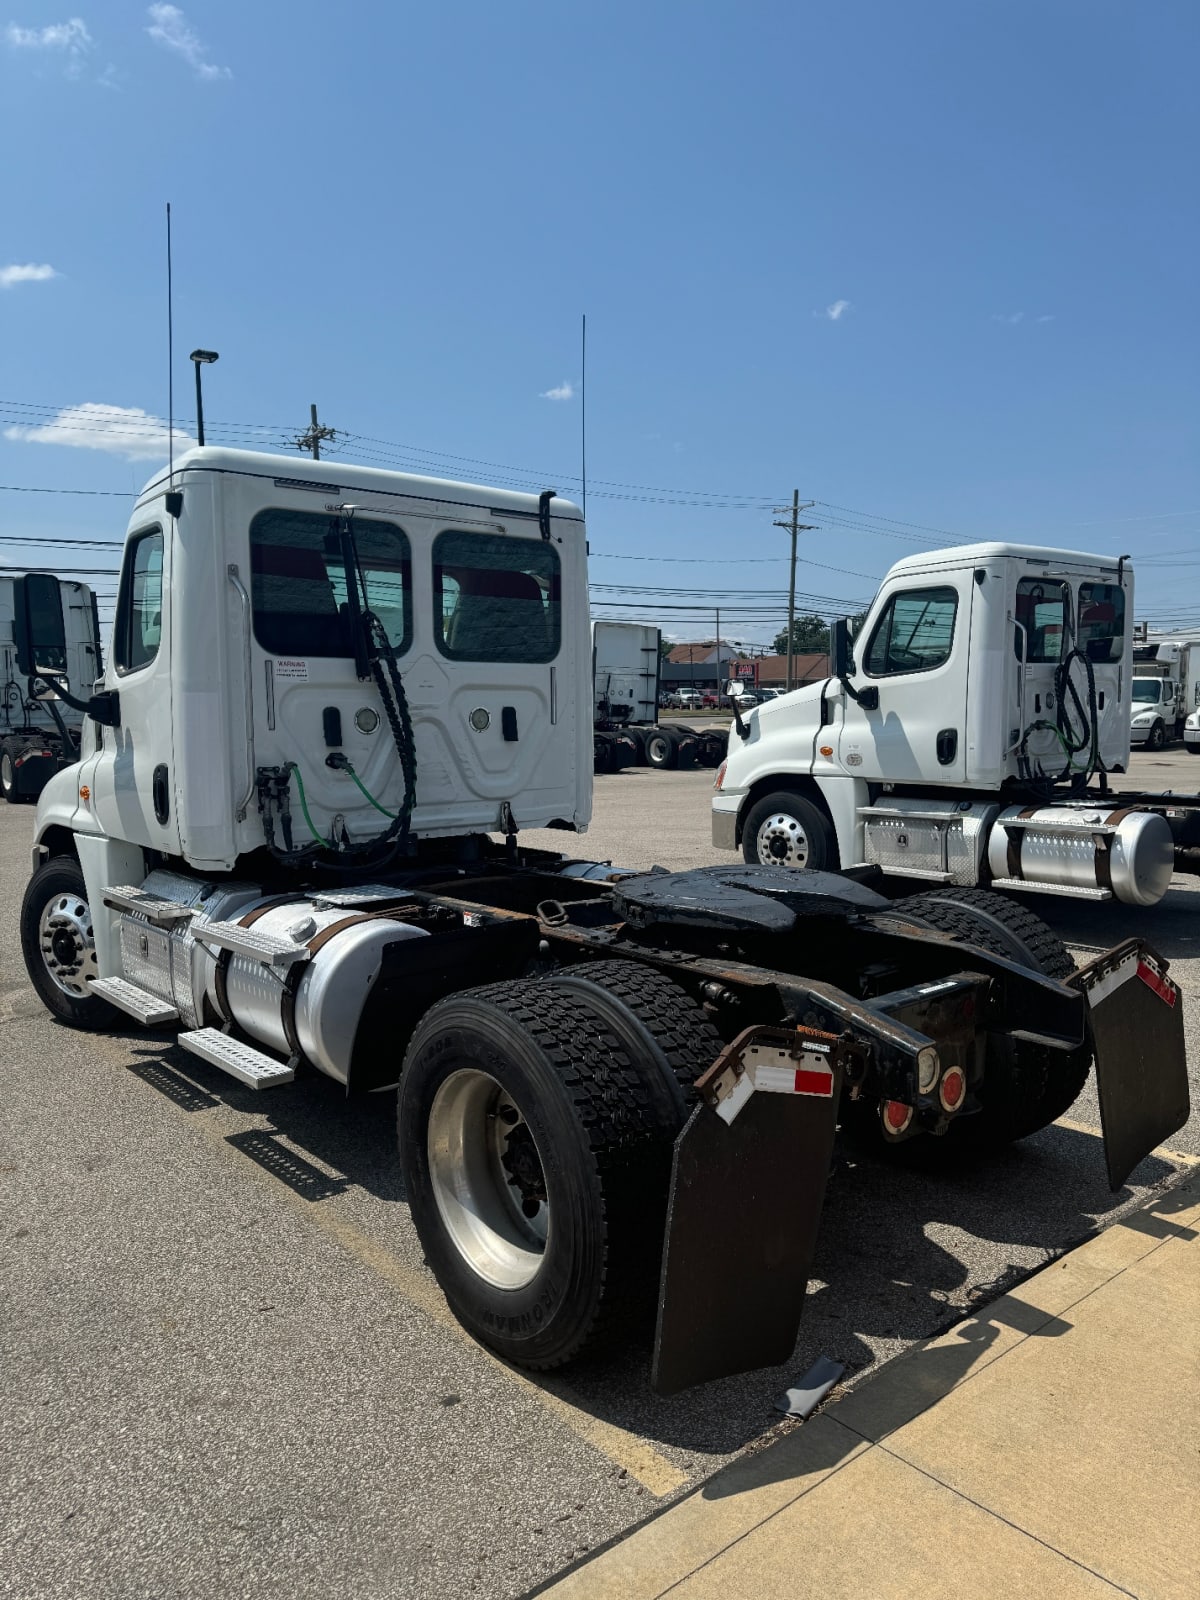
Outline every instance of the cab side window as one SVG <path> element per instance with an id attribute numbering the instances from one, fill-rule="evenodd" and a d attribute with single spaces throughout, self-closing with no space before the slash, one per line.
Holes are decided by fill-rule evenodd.
<path id="1" fill-rule="evenodd" d="M 114 662 L 118 672 L 130 672 L 148 665 L 156 659 L 161 639 L 163 591 L 163 533 L 156 527 L 134 536 L 126 548 L 119 589 L 114 644 Z"/>
<path id="2" fill-rule="evenodd" d="M 899 592 L 891 597 L 873 630 L 864 655 L 864 667 L 867 674 L 875 678 L 932 670 L 944 664 L 951 655 L 958 598 L 956 589 L 941 586 Z"/>

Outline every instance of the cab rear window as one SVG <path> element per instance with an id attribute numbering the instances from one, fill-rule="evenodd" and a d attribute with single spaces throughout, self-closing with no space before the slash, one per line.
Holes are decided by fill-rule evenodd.
<path id="1" fill-rule="evenodd" d="M 1085 582 L 1079 586 L 1079 603 L 1078 638 L 1080 647 L 1093 663 L 1121 662 L 1124 648 L 1125 598 L 1123 589 L 1118 585 L 1099 582 Z"/>
<path id="2" fill-rule="evenodd" d="M 558 554 L 549 542 L 498 535 L 449 530 L 439 534 L 433 545 L 433 601 L 435 636 L 440 652 L 451 660 L 520 663 L 547 663 L 558 655 L 561 639 L 561 572 Z"/>
<path id="3" fill-rule="evenodd" d="M 336 516 L 281 509 L 267 509 L 255 515 L 250 528 L 252 595 L 255 638 L 265 651 L 277 655 L 320 657 L 354 657 L 355 648 L 346 611 L 347 585 Z M 409 541 L 400 527 L 388 521 L 355 517 L 355 537 L 369 608 L 379 617 L 397 654 L 407 649 L 412 636 L 411 561 Z"/>

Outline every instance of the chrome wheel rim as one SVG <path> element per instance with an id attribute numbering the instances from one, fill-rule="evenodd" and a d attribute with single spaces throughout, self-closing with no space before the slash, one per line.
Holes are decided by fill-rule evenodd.
<path id="1" fill-rule="evenodd" d="M 39 944 L 45 969 L 57 988 L 72 999 L 89 997 L 89 980 L 99 976 L 90 910 L 86 901 L 75 893 L 58 893 L 45 905 L 39 920 Z"/>
<path id="2" fill-rule="evenodd" d="M 647 756 L 653 763 L 665 762 L 669 753 L 669 744 L 664 735 L 657 735 L 651 737 L 647 742 Z"/>
<path id="3" fill-rule="evenodd" d="M 452 1072 L 437 1090 L 430 1111 L 427 1140 L 431 1187 L 443 1223 L 458 1253 L 481 1278 L 500 1289 L 522 1289 L 534 1279 L 544 1259 L 550 1220 L 542 1160 L 528 1125 L 513 1099 L 491 1075 L 477 1069 L 463 1069 Z"/>
<path id="4" fill-rule="evenodd" d="M 5 750 L 0 757 L 0 786 L 6 794 L 15 787 L 15 769 L 10 751 Z"/>
<path id="5" fill-rule="evenodd" d="M 803 827 L 797 818 L 787 813 L 778 812 L 765 819 L 758 829 L 756 845 L 758 859 L 761 864 L 799 869 L 807 866 L 810 855 L 810 845 Z"/>

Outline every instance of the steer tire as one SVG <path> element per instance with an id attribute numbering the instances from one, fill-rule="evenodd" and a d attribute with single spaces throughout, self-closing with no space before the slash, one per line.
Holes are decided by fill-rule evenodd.
<path id="1" fill-rule="evenodd" d="M 1146 741 L 1146 747 L 1151 750 L 1160 751 L 1164 748 L 1167 741 L 1165 727 L 1162 721 L 1156 720 L 1151 728 Z"/>
<path id="2" fill-rule="evenodd" d="M 56 1018 L 67 1025 L 86 1031 L 105 1031 L 121 1019 L 121 1014 L 106 1001 L 87 991 L 87 977 L 96 970 L 86 886 L 79 864 L 72 857 L 58 856 L 44 861 L 27 884 L 20 911 L 20 941 L 28 975 L 40 999 Z M 63 937 L 76 943 L 76 964 L 64 958 L 65 945 L 54 946 L 54 931 L 43 926 L 43 919 L 61 918 Z"/>
<path id="3" fill-rule="evenodd" d="M 750 809 L 742 829 L 742 857 L 749 864 L 778 865 L 784 869 L 837 870 L 839 863 L 837 840 L 830 820 L 816 805 L 794 791 L 781 789 L 763 796 Z M 760 852 L 759 832 L 777 820 L 776 836 L 788 850 L 787 856 Z"/>
<path id="4" fill-rule="evenodd" d="M 536 1371 L 558 1367 L 650 1316 L 657 1286 L 674 1124 L 658 1084 L 580 997 L 531 979 L 466 991 L 435 1004 L 416 1027 L 403 1065 L 398 1102 L 399 1144 L 412 1218 L 429 1264 L 459 1322 L 500 1357 Z M 520 1187 L 512 1172 L 513 1142 L 523 1130 L 525 1153 L 531 1144 L 536 1188 Z M 543 1239 L 528 1242 L 544 1201 Z"/>
<path id="5" fill-rule="evenodd" d="M 998 1149 L 1048 1127 L 1071 1107 L 1086 1083 L 1092 1060 L 1089 1043 L 1069 1053 L 1022 1042 L 1018 1048 L 1007 1035 L 991 1034 L 984 1081 L 979 1091 L 980 1112 L 953 1120 L 944 1138 L 909 1140 L 924 1155 Z M 1075 965 L 1063 942 L 1037 914 L 991 891 L 969 887 L 930 891 L 895 902 L 895 909 L 964 942 L 1017 962 L 1043 975 L 1062 981 L 1075 972 Z M 893 1148 L 907 1150 L 907 1143 Z"/>
<path id="6" fill-rule="evenodd" d="M 621 1041 L 628 1054 L 653 1062 L 658 1072 L 659 1094 L 667 1115 L 680 1128 L 696 1104 L 695 1080 L 715 1061 L 725 1044 L 701 1006 L 668 976 L 634 961 L 616 959 L 586 962 L 558 970 L 546 980 L 557 990 L 577 996 Z"/>

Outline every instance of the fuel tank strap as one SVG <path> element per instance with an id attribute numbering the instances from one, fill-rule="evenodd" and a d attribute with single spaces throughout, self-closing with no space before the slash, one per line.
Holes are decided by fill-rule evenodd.
<path id="1" fill-rule="evenodd" d="M 416 903 L 410 903 L 405 905 L 395 906 L 383 911 L 353 913 L 327 926 L 306 943 L 310 954 L 315 957 L 326 944 L 348 928 L 365 922 L 386 920 L 402 922 L 411 919 L 414 913 L 421 911 L 423 907 Z"/>
<path id="2" fill-rule="evenodd" d="M 251 928 L 262 916 L 275 909 L 290 904 L 308 903 L 311 899 L 310 895 L 297 892 L 291 892 L 274 896 L 264 901 L 240 918 L 240 925 L 245 928 Z"/>

